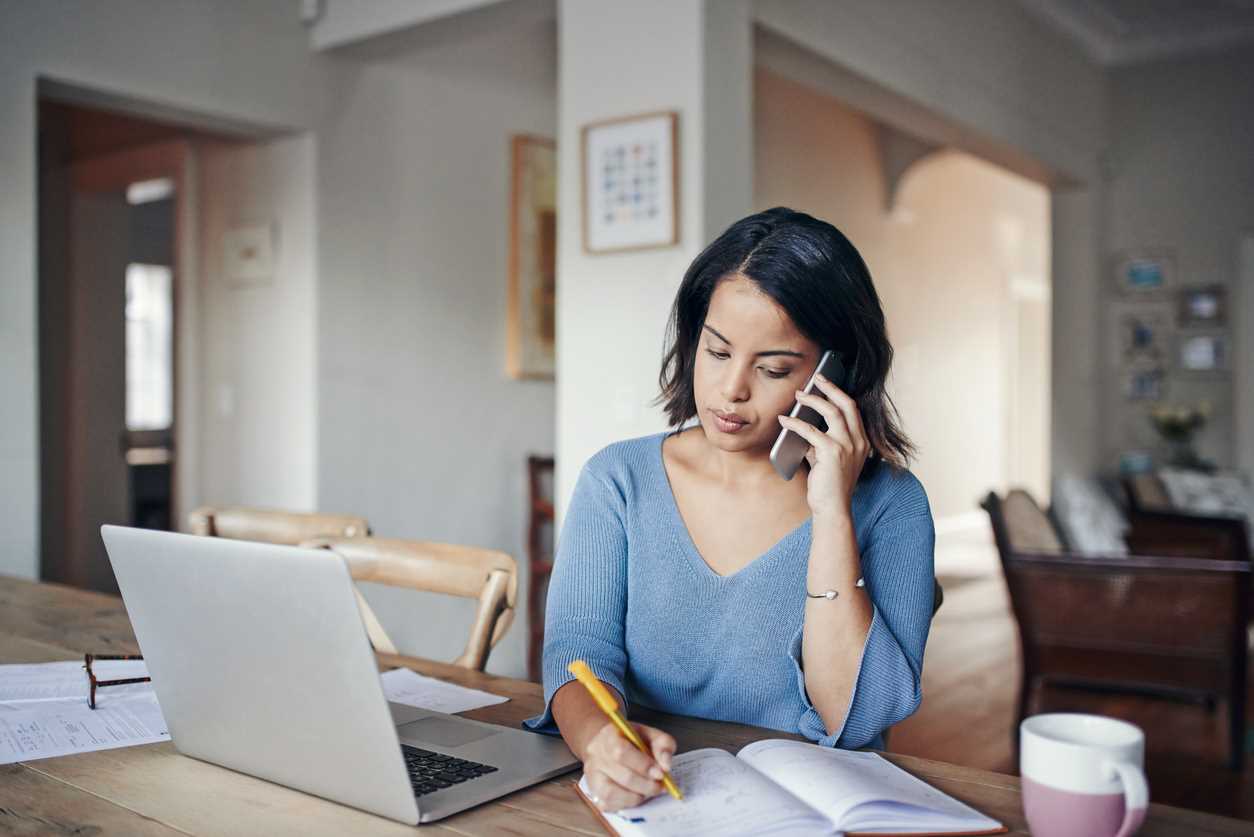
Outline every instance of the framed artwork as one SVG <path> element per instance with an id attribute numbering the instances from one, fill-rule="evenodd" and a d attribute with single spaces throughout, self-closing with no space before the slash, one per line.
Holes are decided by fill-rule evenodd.
<path id="1" fill-rule="evenodd" d="M 1229 369 L 1229 351 L 1227 335 L 1219 333 L 1201 334 L 1196 333 L 1180 334 L 1177 345 L 1177 366 L 1182 372 L 1204 376 L 1214 374 L 1221 375 Z"/>
<path id="2" fill-rule="evenodd" d="M 1119 459 L 1119 470 L 1121 474 L 1126 475 L 1148 472 L 1154 470 L 1154 459 L 1152 451 L 1145 449 L 1133 449 L 1121 453 Z"/>
<path id="3" fill-rule="evenodd" d="M 1114 316 L 1114 328 L 1117 339 L 1113 355 L 1119 368 L 1126 369 L 1135 365 L 1166 365 L 1169 361 L 1173 328 L 1173 310 L 1170 302 L 1124 301 L 1113 306 Z"/>
<path id="4" fill-rule="evenodd" d="M 1187 288 L 1180 291 L 1179 304 L 1179 322 L 1183 327 L 1211 327 L 1224 325 L 1226 318 L 1226 287 L 1222 285 L 1212 285 L 1204 287 Z"/>
<path id="5" fill-rule="evenodd" d="M 1166 370 L 1164 366 L 1155 364 L 1136 366 L 1124 370 L 1122 378 L 1122 388 L 1125 399 L 1132 401 L 1157 401 L 1163 398 L 1166 379 Z"/>
<path id="6" fill-rule="evenodd" d="M 586 125 L 581 129 L 582 161 L 583 249 L 590 254 L 673 246 L 679 242 L 678 161 L 678 113 L 670 111 L 607 120 Z"/>
<path id="7" fill-rule="evenodd" d="M 510 243 L 508 265 L 506 359 L 507 374 L 516 379 L 553 380 L 555 372 L 555 307 L 557 166 L 555 145 L 552 140 L 517 134 L 511 138 Z"/>
<path id="8" fill-rule="evenodd" d="M 1144 295 L 1161 293 L 1171 288 L 1175 279 L 1174 255 L 1170 251 L 1161 249 L 1140 251 L 1121 254 L 1116 260 L 1115 276 L 1116 288 L 1119 293 L 1126 295 Z"/>

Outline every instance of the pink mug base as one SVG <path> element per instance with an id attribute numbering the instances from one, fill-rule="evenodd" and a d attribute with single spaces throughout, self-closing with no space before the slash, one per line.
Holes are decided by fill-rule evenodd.
<path id="1" fill-rule="evenodd" d="M 1023 777 L 1021 783 L 1024 812 L 1033 837 L 1115 837 L 1119 832 L 1125 813 L 1123 794 L 1091 794 L 1059 790 Z M 1134 833 L 1144 819 L 1145 808 L 1133 812 L 1132 830 L 1128 833 Z"/>

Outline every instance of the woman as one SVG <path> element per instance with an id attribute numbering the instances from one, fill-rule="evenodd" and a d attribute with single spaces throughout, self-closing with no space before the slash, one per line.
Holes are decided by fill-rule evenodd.
<path id="1" fill-rule="evenodd" d="M 627 744 L 565 667 L 579 658 L 627 705 L 786 730 L 827 746 L 878 746 L 884 730 L 910 715 L 919 705 L 921 668 L 932 608 L 934 529 L 925 491 L 904 466 L 913 448 L 900 429 L 885 384 L 892 356 L 881 307 L 867 268 L 853 245 L 834 227 L 801 212 L 776 207 L 733 224 L 695 259 L 683 278 L 674 304 L 660 382 L 671 431 L 611 445 L 588 460 L 579 477 L 561 535 L 548 597 L 544 659 L 545 711 L 524 723 L 533 730 L 560 734 L 583 764 L 596 804 L 606 811 L 632 806 L 663 791 L 659 769 L 669 769 L 676 741 L 662 730 L 636 724 L 654 754 L 651 759 Z M 769 451 L 782 428 L 793 429 L 811 444 L 805 463 L 790 482 L 779 478 L 769 461 Z M 817 381 L 824 397 L 800 394 L 826 348 L 841 354 L 846 385 Z M 826 433 L 787 416 L 797 399 L 818 411 L 827 423 Z"/>

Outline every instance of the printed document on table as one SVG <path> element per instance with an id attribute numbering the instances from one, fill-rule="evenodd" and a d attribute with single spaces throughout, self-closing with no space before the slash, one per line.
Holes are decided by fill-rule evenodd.
<path id="1" fill-rule="evenodd" d="M 86 701 L 89 689 L 87 676 L 82 660 L 46 663 L 0 665 L 0 704 L 8 704 L 0 708 L 16 709 L 31 701 L 65 700 L 70 699 Z M 93 670 L 98 680 L 130 679 L 149 676 L 145 662 L 141 660 L 106 661 L 93 662 Z M 108 687 L 107 692 L 112 697 L 150 694 L 152 690 L 151 682 Z"/>
<path id="2" fill-rule="evenodd" d="M 150 691 L 146 695 L 138 694 L 121 699 L 98 699 L 96 710 L 91 709 L 84 700 L 49 700 L 31 703 L 27 707 L 0 713 L 0 764 L 3 764 L 171 740 L 154 693 Z"/>
<path id="3" fill-rule="evenodd" d="M 408 669 L 399 668 L 385 672 L 381 676 L 385 697 L 389 701 L 448 714 L 452 714 L 508 701 L 507 697 L 464 687 L 421 675 Z"/>

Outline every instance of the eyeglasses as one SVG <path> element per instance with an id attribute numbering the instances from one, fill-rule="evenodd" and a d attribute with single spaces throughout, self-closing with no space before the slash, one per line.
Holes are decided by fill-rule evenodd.
<path id="1" fill-rule="evenodd" d="M 94 710 L 96 706 L 96 689 L 106 687 L 151 682 L 151 677 L 144 677 L 109 680 L 98 680 L 92 669 L 92 663 L 98 661 L 143 660 L 143 655 L 100 655 L 86 654 L 84 667 L 89 681 L 89 707 Z"/>

